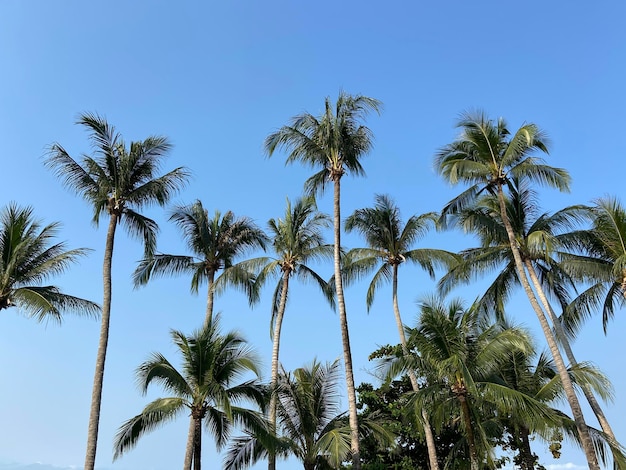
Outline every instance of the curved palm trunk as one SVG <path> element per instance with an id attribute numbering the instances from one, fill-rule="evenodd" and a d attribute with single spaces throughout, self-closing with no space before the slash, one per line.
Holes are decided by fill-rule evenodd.
<path id="1" fill-rule="evenodd" d="M 273 336 L 272 362 L 271 369 L 271 381 L 270 386 L 271 394 L 269 414 L 269 420 L 273 434 L 276 432 L 277 396 L 275 388 L 277 383 L 278 376 L 280 337 L 282 325 L 286 304 L 290 272 L 284 271 L 282 280 L 283 284 L 279 306 L 275 321 Z M 276 454 L 270 451 L 268 459 L 268 470 L 276 470 Z"/>
<path id="2" fill-rule="evenodd" d="M 351 448 L 353 464 L 353 470 L 360 470 L 360 453 L 358 423 L 356 396 L 354 381 L 348 325 L 343 289 L 341 272 L 340 257 L 340 234 L 341 230 L 340 205 L 340 175 L 334 178 L 334 196 L 333 200 L 334 210 L 334 265 L 335 283 L 343 348 L 344 361 L 349 411 L 349 422 L 351 430 Z"/>
<path id="3" fill-rule="evenodd" d="M 519 278 L 532 307 L 536 314 L 549 347 L 571 409 L 584 452 L 590 469 L 599 470 L 598 460 L 586 425 L 581 407 L 574 390 L 572 382 L 562 357 L 555 338 L 544 312 L 539 304 L 526 275 L 525 268 L 519 250 L 514 231 L 508 218 L 502 186 L 498 186 L 498 195 L 501 217 L 506 229 Z"/>
<path id="4" fill-rule="evenodd" d="M 183 470 L 191 470 L 193 457 L 194 440 L 195 426 L 195 422 L 193 416 L 190 416 L 190 422 L 188 434 L 188 439 L 186 445 L 185 458 L 184 463 Z"/>
<path id="5" fill-rule="evenodd" d="M 578 365 L 573 352 L 560 322 L 543 291 L 543 289 L 530 260 L 525 260 L 526 267 L 534 287 L 541 302 L 548 313 L 554 328 L 557 340 L 562 347 L 571 366 Z M 617 441 L 610 425 L 601 407 L 593 393 L 587 384 L 579 384 L 604 433 L 617 444 Z"/>
<path id="6" fill-rule="evenodd" d="M 118 214 L 111 213 L 106 239 L 103 266 L 103 300 L 101 326 L 98 349 L 96 359 L 93 387 L 89 421 L 85 462 L 84 470 L 94 470 L 97 447 L 98 431 L 102 397 L 103 380 L 109 333 L 112 291 L 112 260 L 116 227 L 118 222 Z"/>
<path id="7" fill-rule="evenodd" d="M 205 326 L 210 324 L 212 322 L 214 299 L 214 292 L 213 287 L 214 283 L 215 271 L 208 272 L 208 283 L 207 300 L 205 322 Z"/>
<path id="8" fill-rule="evenodd" d="M 571 366 L 574 366 L 578 364 L 562 326 L 559 320 L 542 290 L 541 286 L 530 261 L 526 261 L 526 266 L 539 297 L 549 315 L 553 325 L 557 339 L 561 345 Z M 604 433 L 615 440 L 615 436 L 609 423 L 600 406 L 592 392 L 586 384 L 579 384 L 584 393 Z"/>
<path id="9" fill-rule="evenodd" d="M 407 344 L 404 328 L 399 309 L 397 294 L 398 272 L 398 265 L 394 263 L 393 268 L 392 290 L 393 298 L 393 304 L 394 314 L 404 356 L 407 359 L 410 355 Z M 424 428 L 429 460 L 430 470 L 438 470 L 439 466 L 438 467 L 437 453 L 433 433 L 431 428 L 426 410 L 422 408 L 422 424 Z M 413 391 L 416 392 L 420 389 L 417 378 L 413 369 L 409 369 L 408 372 Z"/>
<path id="10" fill-rule="evenodd" d="M 466 436 L 468 444 L 470 456 L 470 464 L 471 470 L 479 470 L 479 464 L 472 424 L 470 411 L 466 396 L 462 394 L 457 395 L 461 408 L 462 417 L 466 431 Z"/>

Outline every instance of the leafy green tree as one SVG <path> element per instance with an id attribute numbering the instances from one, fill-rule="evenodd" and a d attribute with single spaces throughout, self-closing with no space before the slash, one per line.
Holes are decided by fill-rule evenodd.
<path id="1" fill-rule="evenodd" d="M 196 200 L 192 205 L 178 206 L 172 211 L 170 218 L 181 230 L 191 255 L 153 254 L 141 260 L 134 274 L 135 285 L 144 285 L 153 277 L 167 275 L 187 274 L 191 276 L 191 291 L 196 294 L 204 281 L 208 284 L 205 322 L 210 323 L 212 319 L 215 293 L 221 291 L 229 284 L 243 288 L 248 294 L 251 302 L 255 300 L 253 285 L 254 280 L 250 273 L 241 268 L 241 264 L 235 264 L 235 259 L 249 250 L 256 248 L 265 248 L 267 238 L 261 229 L 248 217 L 237 217 L 230 210 L 222 215 L 218 210 L 211 219 L 200 201 Z M 216 275 L 221 269 L 223 273 L 216 279 Z"/>
<path id="2" fill-rule="evenodd" d="M 177 193 L 187 180 L 189 173 L 185 168 L 179 167 L 161 176 L 155 175 L 172 147 L 165 137 L 153 136 L 138 142 L 132 142 L 127 146 L 122 138 L 104 118 L 96 114 L 85 113 L 80 116 L 77 123 L 86 127 L 94 148 L 94 156 L 84 155 L 80 164 L 58 143 L 53 144 L 45 164 L 69 187 L 91 204 L 94 212 L 93 221 L 96 226 L 104 214 L 108 215 L 109 221 L 105 243 L 103 267 L 103 296 L 101 328 L 96 362 L 88 431 L 85 465 L 85 470 L 93 470 L 95 463 L 104 371 L 109 332 L 112 296 L 111 291 L 112 281 L 111 277 L 114 243 L 117 226 L 122 223 L 130 235 L 143 238 L 145 255 L 153 253 L 156 243 L 157 224 L 137 211 L 153 204 L 164 205 Z"/>
<path id="3" fill-rule="evenodd" d="M 397 437 L 394 446 L 382 447 L 376 439 L 366 438 L 361 441 L 362 470 L 400 470 L 429 469 L 430 465 L 427 446 L 421 421 L 416 420 L 414 414 L 406 412 L 406 407 L 409 397 L 409 393 L 413 391 L 411 380 L 407 374 L 399 379 L 385 382 L 378 388 L 374 388 L 371 384 L 363 383 L 357 389 L 359 396 L 360 420 L 367 420 L 370 415 L 377 416 L 382 422 L 382 426 Z M 445 458 L 463 436 L 458 429 L 444 425 L 434 437 L 439 468 L 445 466 Z M 467 462 L 467 457 L 457 454 L 456 463 Z"/>
<path id="4" fill-rule="evenodd" d="M 548 320 L 538 298 L 546 295 L 539 285 L 535 295 L 521 255 L 515 231 L 508 216 L 506 208 L 506 191 L 513 179 L 545 184 L 561 190 L 569 190 L 570 176 L 565 170 L 548 166 L 538 157 L 531 155 L 535 152 L 547 152 L 547 143 L 542 131 L 534 124 L 525 124 L 512 135 L 503 119 L 494 122 L 481 113 L 463 115 L 458 125 L 462 130 L 460 137 L 452 143 L 442 148 L 436 156 L 435 167 L 452 185 L 463 181 L 471 186 L 444 207 L 444 213 L 457 213 L 472 205 L 481 194 L 489 193 L 497 195 L 501 219 L 506 231 L 519 280 L 539 321 L 563 385 L 583 446 L 590 469 L 599 469 L 598 462 L 579 401 Z"/>
<path id="5" fill-rule="evenodd" d="M 322 230 L 330 225 L 330 219 L 325 215 L 318 212 L 314 198 L 310 196 L 298 199 L 294 205 L 288 200 L 284 218 L 270 219 L 268 223 L 275 258 L 266 257 L 242 262 L 245 270 L 248 266 L 255 271 L 260 267 L 260 271 L 256 279 L 256 286 L 262 286 L 269 278 L 278 278 L 272 299 L 271 334 L 273 342 L 271 366 L 271 377 L 270 388 L 272 392 L 269 413 L 269 422 L 276 429 L 276 386 L 278 378 L 280 341 L 282 324 L 287 304 L 290 280 L 294 275 L 304 281 L 312 281 L 317 284 L 328 300 L 334 307 L 334 298 L 325 280 L 307 264 L 313 261 L 333 258 L 333 247 L 324 243 Z M 275 468 L 275 456 L 270 453 L 269 460 L 269 468 Z"/>
<path id="6" fill-rule="evenodd" d="M 456 259 L 455 255 L 444 250 L 423 248 L 411 249 L 415 242 L 424 236 L 437 220 L 435 212 L 411 217 L 403 224 L 399 209 L 387 195 L 376 195 L 375 207 L 359 209 L 345 220 L 346 232 L 357 231 L 363 235 L 368 244 L 368 248 L 355 248 L 350 250 L 347 257 L 348 261 L 344 271 L 348 279 L 359 278 L 376 270 L 367 292 L 366 303 L 369 310 L 373 302 L 376 290 L 383 282 L 391 280 L 393 309 L 400 340 L 404 355 L 408 357 L 409 353 L 398 302 L 398 272 L 400 265 L 406 262 L 417 264 L 434 278 L 435 266 L 450 266 Z M 425 412 L 423 418 L 431 470 L 437 470 L 438 464 L 434 438 Z M 408 373 L 414 392 L 419 390 L 417 378 L 413 370 L 409 369 Z"/>
<path id="7" fill-rule="evenodd" d="M 194 423 L 193 440 L 194 470 L 201 470 L 202 425 L 211 432 L 218 448 L 222 448 L 228 441 L 233 424 L 240 424 L 250 429 L 266 429 L 261 413 L 236 405 L 242 401 L 253 402 L 262 407 L 265 403 L 267 391 L 256 379 L 240 382 L 246 373 L 259 374 L 258 360 L 242 337 L 236 332 L 220 333 L 219 316 L 215 318 L 189 337 L 179 331 L 171 330 L 171 337 L 182 358 L 182 367 L 177 368 L 160 353 L 155 353 L 137 369 L 137 380 L 144 394 L 153 382 L 160 384 L 171 396 L 154 400 L 145 407 L 141 413 L 125 422 L 120 428 L 116 436 L 114 446 L 114 460 L 135 446 L 141 436 L 170 421 L 184 412 L 190 412 Z"/>
<path id="8" fill-rule="evenodd" d="M 308 193 L 322 192 L 330 180 L 333 184 L 334 266 L 336 292 L 342 340 L 351 432 L 351 448 L 355 470 L 360 470 L 358 424 L 355 388 L 348 325 L 341 273 L 341 187 L 340 182 L 344 174 L 349 173 L 359 176 L 365 174 L 359 159 L 369 152 L 372 146 L 372 132 L 360 122 L 372 111 L 379 112 L 382 106 L 381 101 L 360 95 L 354 96 L 341 92 L 334 106 L 329 98 L 325 98 L 325 112 L 318 118 L 307 112 L 294 117 L 289 125 L 284 126 L 267 137 L 265 144 L 266 151 L 271 157 L 277 148 L 282 147 L 288 150 L 287 163 L 300 162 L 320 170 L 306 181 L 305 188 Z"/>
<path id="9" fill-rule="evenodd" d="M 258 461 L 269 454 L 268 447 L 278 455 L 285 457 L 292 455 L 301 461 L 305 470 L 327 470 L 340 468 L 342 462 L 349 457 L 351 450 L 351 429 L 344 413 L 340 411 L 340 397 L 339 383 L 340 367 L 338 361 L 324 364 L 314 361 L 311 365 L 297 369 L 292 373 L 288 373 L 283 370 L 278 379 L 276 391 L 278 399 L 277 414 L 280 432 L 278 438 L 269 446 L 259 438 L 263 433 L 249 432 L 245 435 L 233 440 L 227 455 L 225 465 L 225 470 L 239 470 Z M 363 437 L 370 435 L 382 440 L 389 441 L 392 437 L 374 420 L 368 420 L 362 424 L 360 431 Z"/>
<path id="10" fill-rule="evenodd" d="M 99 306 L 92 302 L 63 293 L 58 287 L 50 285 L 40 285 L 51 277 L 64 272 L 81 257 L 87 255 L 88 249 L 67 249 L 65 242 L 54 243 L 54 239 L 57 235 L 60 224 L 56 222 L 43 226 L 41 221 L 35 219 L 31 207 L 19 207 L 16 203 L 11 203 L 0 211 L 0 311 L 14 306 L 39 321 L 53 319 L 60 322 L 62 318 L 61 313 L 67 311 L 96 316 L 99 312 Z"/>

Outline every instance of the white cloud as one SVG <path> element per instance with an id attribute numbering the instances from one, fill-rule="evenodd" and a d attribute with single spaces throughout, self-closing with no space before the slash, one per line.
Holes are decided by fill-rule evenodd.
<path id="1" fill-rule="evenodd" d="M 587 469 L 587 466 L 579 465 L 569 462 L 568 463 L 558 464 L 552 464 L 546 465 L 547 470 L 583 470 Z"/>

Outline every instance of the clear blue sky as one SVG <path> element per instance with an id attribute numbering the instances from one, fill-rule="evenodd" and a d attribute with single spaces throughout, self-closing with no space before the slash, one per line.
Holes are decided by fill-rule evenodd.
<path id="1" fill-rule="evenodd" d="M 90 225 L 91 209 L 63 187 L 41 164 L 48 145 L 57 141 L 76 157 L 89 150 L 84 130 L 73 124 L 79 112 L 89 111 L 103 114 L 130 142 L 155 134 L 167 135 L 175 145 L 166 167 L 188 166 L 195 177 L 175 202 L 188 203 L 200 198 L 205 207 L 250 216 L 263 228 L 269 218 L 282 215 L 286 196 L 295 200 L 311 170 L 297 166 L 284 167 L 284 155 L 267 160 L 261 147 L 266 136 L 300 112 L 320 113 L 325 96 L 336 97 L 340 89 L 377 98 L 385 103 L 384 113 L 367 121 L 375 135 L 375 150 L 363 161 L 368 178 L 343 180 L 343 215 L 372 204 L 375 193 L 390 193 L 405 216 L 439 209 L 460 189 L 448 187 L 432 170 L 433 152 L 455 138 L 454 124 L 460 112 L 481 107 L 492 117 L 504 116 L 514 128 L 531 120 L 546 130 L 552 141 L 550 164 L 567 168 L 573 176 L 572 194 L 542 193 L 541 204 L 548 211 L 613 193 L 626 203 L 623 193 L 626 66 L 626 6 L 621 2 L 525 2 L 479 1 L 405 2 L 339 1 L 187 2 L 155 1 L 60 2 L 6 0 L 0 3 L 0 112 L 1 206 L 10 201 L 33 206 L 39 218 L 64 222 L 61 237 L 73 247 L 93 247 L 93 254 L 56 282 L 68 292 L 101 302 L 101 265 L 105 232 Z M 82 466 L 99 322 L 67 316 L 63 326 L 37 324 L 11 309 L 0 314 L 0 461 L 41 462 L 65 467 Z M 205 297 L 189 295 L 188 279 L 163 279 L 133 292 L 129 277 L 142 253 L 140 244 L 119 231 L 115 248 L 112 323 L 105 382 L 97 466 L 105 469 L 168 470 L 182 465 L 187 419 L 167 425 L 142 439 L 134 450 L 112 465 L 112 441 L 117 427 L 160 393 L 159 389 L 142 398 L 134 385 L 133 370 L 155 349 L 175 358 L 167 330 L 174 328 L 189 332 L 202 323 Z M 286 315 L 281 355 L 285 368 L 295 368 L 313 359 L 332 360 L 341 356 L 338 318 L 328 310 L 313 286 L 295 287 Z M 372 381 L 366 356 L 379 345 L 397 342 L 388 289 L 380 292 L 369 316 L 365 310 L 365 284 L 349 289 L 347 303 L 357 382 Z M 597 317 L 588 323 L 575 347 L 580 360 L 592 360 L 612 378 L 618 398 L 607 409 L 619 439 L 626 440 L 626 385 L 622 372 L 624 316 L 620 311 L 604 337 Z M 215 308 L 223 313 L 224 328 L 238 328 L 255 346 L 269 374 L 269 289 L 261 303 L 251 311 L 240 292 L 229 292 L 217 299 Z M 414 268 L 404 267 L 400 290 L 402 314 L 408 324 L 416 317 L 415 299 L 433 290 L 435 283 Z M 159 250 L 181 254 L 184 249 L 164 210 L 148 211 L 160 224 Z M 421 246 L 455 249 L 471 246 L 473 240 L 455 233 L 430 235 Z M 522 297 L 509 308 L 516 319 L 534 328 L 536 320 Z M 568 446 L 560 461 L 544 460 L 548 464 L 584 464 L 583 453 Z M 203 455 L 206 468 L 219 468 L 220 459 L 207 435 Z M 469 299 L 479 294 L 479 285 L 459 293 Z M 328 194 L 319 200 L 320 210 L 331 212 Z M 345 237 L 347 248 L 363 244 L 357 237 Z M 295 463 L 280 465 L 283 469 L 299 468 Z M 331 265 L 319 269 L 329 276 Z"/>

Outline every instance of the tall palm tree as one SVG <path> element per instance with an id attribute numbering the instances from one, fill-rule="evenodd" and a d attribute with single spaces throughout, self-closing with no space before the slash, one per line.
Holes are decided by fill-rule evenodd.
<path id="1" fill-rule="evenodd" d="M 436 169 L 452 184 L 466 182 L 471 186 L 444 207 L 444 213 L 457 212 L 471 205 L 479 195 L 486 192 L 494 194 L 498 199 L 501 219 L 505 227 L 520 282 L 539 321 L 563 384 L 570 407 L 580 435 L 587 461 L 592 470 L 599 469 L 598 462 L 582 411 L 550 324 L 527 275 L 514 230 L 507 214 L 505 193 L 512 179 L 542 183 L 563 190 L 568 190 L 570 178 L 565 170 L 546 165 L 542 159 L 531 155 L 534 151 L 547 153 L 547 141 L 541 130 L 534 124 L 526 124 L 511 135 L 504 120 L 500 119 L 495 123 L 481 113 L 464 115 L 457 125 L 463 130 L 459 138 L 439 151 L 435 160 Z M 542 295 L 543 291 L 540 287 L 536 294 Z"/>
<path id="2" fill-rule="evenodd" d="M 576 290 L 575 281 L 568 273 L 559 257 L 567 254 L 561 250 L 581 243 L 581 231 L 572 230 L 587 214 L 587 208 L 580 206 L 572 206 L 550 214 L 539 214 L 535 194 L 526 184 L 513 180 L 506 201 L 506 209 L 519 246 L 519 251 L 535 291 L 544 291 L 559 302 L 561 310 L 567 309 L 571 299 L 570 294 Z M 500 269 L 497 277 L 478 303 L 485 310 L 496 307 L 496 311 L 503 312 L 505 302 L 510 296 L 512 289 L 520 284 L 506 230 L 501 218 L 497 196 L 487 195 L 478 199 L 475 206 L 464 211 L 458 215 L 458 222 L 466 232 L 475 233 L 481 242 L 481 247 L 464 250 L 461 254 L 462 262 L 441 279 L 440 284 L 443 292 L 447 292 L 455 283 L 467 282 L 493 269 Z M 557 340 L 562 346 L 571 367 L 576 367 L 577 361 L 571 347 L 567 334 L 547 297 L 540 296 L 540 300 L 552 322 Z M 584 382 L 579 385 L 604 431 L 610 438 L 615 439 L 612 429 L 599 403 L 589 387 Z"/>
<path id="3" fill-rule="evenodd" d="M 311 261 L 333 258 L 333 247 L 324 243 L 322 230 L 330 225 L 329 217 L 317 211 L 315 200 L 311 195 L 297 200 L 294 206 L 287 198 L 287 205 L 283 219 L 270 219 L 268 223 L 275 258 L 260 258 L 242 263 L 245 270 L 249 264 L 253 271 L 258 266 L 262 266 L 256 280 L 257 287 L 263 285 L 267 279 L 273 277 L 278 279 L 274 292 L 272 304 L 271 328 L 273 344 L 272 353 L 270 390 L 272 390 L 269 413 L 269 422 L 276 429 L 276 396 L 275 389 L 278 377 L 281 329 L 287 303 L 290 280 L 294 275 L 304 281 L 312 281 L 317 284 L 328 300 L 334 307 L 334 298 L 325 280 L 308 265 Z M 268 465 L 270 469 L 276 468 L 275 455 L 270 453 Z"/>
<path id="4" fill-rule="evenodd" d="M 409 262 L 419 265 L 433 277 L 436 265 L 451 266 L 456 259 L 455 255 L 444 250 L 422 248 L 411 249 L 413 244 L 425 235 L 429 228 L 433 226 L 437 218 L 435 212 L 412 217 L 403 225 L 399 209 L 388 195 L 377 195 L 375 199 L 375 207 L 359 209 L 346 219 L 345 228 L 348 233 L 355 230 L 362 234 L 367 242 L 369 248 L 357 248 L 350 250 L 347 257 L 349 261 L 345 269 L 347 278 L 360 277 L 378 268 L 368 288 L 366 302 L 368 311 L 372 305 L 376 291 L 382 282 L 391 280 L 393 309 L 404 357 L 410 356 L 398 302 L 398 271 L 401 264 Z M 431 470 L 436 470 L 438 466 L 435 442 L 425 409 L 423 419 Z M 419 391 L 419 386 L 415 372 L 410 368 L 408 372 L 413 391 Z"/>
<path id="5" fill-rule="evenodd" d="M 293 455 L 301 461 L 305 470 L 322 470 L 339 469 L 351 452 L 351 430 L 344 413 L 340 412 L 339 376 L 340 372 L 339 361 L 324 364 L 314 361 L 309 365 L 297 369 L 292 373 L 288 373 L 283 370 L 279 376 L 276 390 L 278 398 L 277 415 L 281 432 L 273 446 L 276 453 L 284 457 Z M 225 460 L 225 470 L 239 470 L 253 464 L 270 453 L 258 438 L 258 434 L 249 431 L 247 434 L 233 440 Z M 370 435 L 383 441 L 389 441 L 393 438 L 377 424 L 374 419 L 361 424 L 361 433 Z"/>
<path id="6" fill-rule="evenodd" d="M 221 291 L 227 285 L 233 285 L 245 290 L 251 303 L 255 301 L 257 292 L 254 287 L 254 280 L 250 273 L 235 262 L 235 258 L 254 248 L 265 248 L 267 238 L 249 217 L 237 217 L 231 210 L 222 215 L 218 210 L 211 219 L 200 201 L 196 200 L 193 204 L 174 207 L 170 218 L 181 230 L 191 255 L 152 254 L 141 260 L 133 276 L 135 285 L 145 285 L 152 278 L 165 275 L 187 274 L 191 276 L 191 291 L 196 294 L 204 281 L 208 283 L 205 316 L 205 323 L 209 324 L 213 317 L 215 293 Z M 192 467 L 193 454 L 192 450 L 193 444 L 191 431 L 190 431 L 184 468 L 188 470 Z M 190 417 L 190 430 L 194 426 L 194 419 Z M 222 274 L 216 278 L 217 273 L 221 270 Z"/>
<path id="7" fill-rule="evenodd" d="M 158 398 L 147 405 L 141 413 L 125 422 L 120 428 L 116 436 L 114 446 L 114 460 L 135 446 L 142 435 L 171 420 L 185 411 L 190 413 L 194 422 L 193 435 L 194 470 L 201 470 L 202 425 L 212 433 L 218 449 L 223 447 L 228 441 L 233 424 L 241 424 L 250 429 L 262 429 L 266 427 L 261 413 L 236 405 L 243 400 L 251 401 L 262 407 L 265 403 L 266 391 L 255 379 L 241 382 L 242 376 L 249 372 L 259 375 L 258 361 L 244 339 L 236 332 L 220 333 L 219 316 L 188 337 L 179 331 L 171 331 L 172 340 L 182 357 L 182 367 L 178 369 L 160 353 L 153 353 L 149 359 L 137 368 L 137 380 L 144 394 L 152 382 L 160 383 L 172 396 L 164 398 Z"/>
<path id="8" fill-rule="evenodd" d="M 347 172 L 358 176 L 365 174 L 359 159 L 369 152 L 372 146 L 372 132 L 360 122 L 372 111 L 379 112 L 382 106 L 381 101 L 360 95 L 354 96 L 341 92 L 334 106 L 329 98 L 325 98 L 325 111 L 319 118 L 307 113 L 294 117 L 289 125 L 284 126 L 267 137 L 265 144 L 266 152 L 271 156 L 277 148 L 282 147 L 288 150 L 287 164 L 298 161 L 320 170 L 306 181 L 305 188 L 309 193 L 322 192 L 329 180 L 333 183 L 334 266 L 335 282 L 343 349 L 351 431 L 351 444 L 354 469 L 360 470 L 358 423 L 356 400 L 347 316 L 341 274 L 340 246 L 341 238 L 340 184 L 342 176 Z"/>
<path id="9" fill-rule="evenodd" d="M 145 254 L 151 254 L 155 248 L 157 223 L 141 214 L 137 211 L 153 204 L 165 205 L 183 186 L 189 175 L 185 168 L 179 167 L 161 176 L 156 175 L 171 146 L 166 137 L 152 136 L 140 142 L 132 142 L 127 146 L 122 138 L 104 118 L 96 114 L 81 114 L 77 123 L 87 127 L 94 150 L 94 156 L 84 155 L 80 164 L 58 143 L 53 144 L 45 163 L 61 180 L 93 206 L 93 222 L 97 225 L 103 213 L 109 216 L 109 221 L 105 244 L 103 267 L 103 299 L 101 328 L 96 362 L 88 431 L 85 465 L 85 470 L 93 470 L 95 463 L 103 381 L 111 311 L 112 262 L 115 236 L 118 224 L 124 225 L 129 234 L 143 239 Z"/>
<path id="10" fill-rule="evenodd" d="M 50 285 L 40 285 L 50 277 L 64 272 L 81 257 L 86 255 L 89 250 L 83 248 L 67 250 L 65 242 L 54 243 L 60 224 L 56 222 L 43 226 L 40 220 L 35 220 L 32 207 L 19 207 L 16 203 L 11 203 L 0 211 L 0 311 L 14 306 L 41 322 L 50 318 L 60 322 L 62 312 L 67 311 L 96 316 L 99 312 L 99 306 L 92 302 L 63 293 L 58 287 Z"/>
<path id="11" fill-rule="evenodd" d="M 178 255 L 166 254 L 150 255 L 141 260 L 134 274 L 135 285 L 144 285 L 153 277 L 166 275 L 191 274 L 191 291 L 196 294 L 204 281 L 208 283 L 205 322 L 210 324 L 213 314 L 214 294 L 229 284 L 245 289 L 251 302 L 254 300 L 253 280 L 249 273 L 235 263 L 235 258 L 254 248 L 265 248 L 267 238 L 261 229 L 248 217 L 237 217 L 230 210 L 222 215 L 218 210 L 211 219 L 200 201 L 196 200 L 193 204 L 174 207 L 169 220 L 176 223 L 181 231 L 191 255 Z M 221 269 L 223 273 L 216 279 L 216 275 Z"/>

